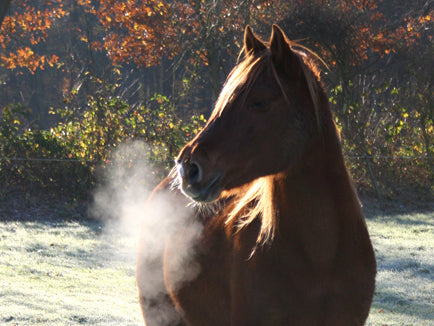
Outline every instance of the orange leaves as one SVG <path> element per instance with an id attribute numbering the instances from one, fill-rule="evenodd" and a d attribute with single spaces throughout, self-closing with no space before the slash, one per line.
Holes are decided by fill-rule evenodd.
<path id="1" fill-rule="evenodd" d="M 385 17 L 378 7 L 379 0 L 333 0 L 325 2 L 320 0 L 264 1 L 249 1 L 221 0 L 217 1 L 195 0 L 190 1 L 134 0 L 73 0 L 74 6 L 64 9 L 71 2 L 59 0 L 45 0 L 43 5 L 36 6 L 32 0 L 15 1 L 14 12 L 4 20 L 0 34 L 0 45 L 2 49 L 8 49 L 9 55 L 3 54 L 0 58 L 0 63 L 9 69 L 24 67 L 33 72 L 46 66 L 54 66 L 58 59 L 37 54 L 36 46 L 46 40 L 48 30 L 52 28 L 76 6 L 99 19 L 98 37 L 92 37 L 77 29 L 80 34 L 78 38 L 93 50 L 105 50 L 114 64 L 131 63 L 138 65 L 151 66 L 160 63 L 162 57 L 171 58 L 184 51 L 189 51 L 194 55 L 194 59 L 204 65 L 213 64 L 206 52 L 213 51 L 218 48 L 228 52 L 236 50 L 233 47 L 247 22 L 253 25 L 268 25 L 274 21 L 283 21 L 291 15 L 296 7 L 303 8 L 310 14 L 311 21 L 298 19 L 296 23 L 307 27 L 319 19 L 323 12 L 331 13 L 328 21 L 323 22 L 325 26 L 341 25 L 336 28 L 339 33 L 332 34 L 344 38 L 352 54 L 350 60 L 355 65 L 368 58 L 370 52 L 385 55 L 392 53 L 397 45 L 410 46 L 420 38 L 424 28 L 433 23 L 432 11 L 419 17 L 410 17 L 397 28 L 385 28 Z M 339 50 L 333 49 L 332 44 L 322 48 L 320 43 L 317 50 L 320 55 L 335 64 L 339 64 Z"/>
<path id="2" fill-rule="evenodd" d="M 201 51 L 197 50 L 196 53 L 200 58 L 205 65 L 206 66 L 210 65 L 209 64 L 208 59 L 208 55 L 207 51 Z"/>
<path id="3" fill-rule="evenodd" d="M 49 57 L 45 55 L 41 55 L 35 54 L 33 50 L 29 47 L 25 47 L 23 48 L 18 48 L 16 52 L 10 52 L 8 56 L 4 55 L 1 55 L 0 58 L 6 68 L 13 70 L 17 68 L 27 68 L 32 74 L 38 69 L 43 70 L 46 63 L 52 68 L 58 61 L 59 57 L 55 55 Z"/>
<path id="4" fill-rule="evenodd" d="M 48 63 L 50 67 L 54 67 L 52 66 L 56 63 L 58 63 L 59 57 L 57 55 L 53 54 L 50 59 L 47 59 L 47 63 Z"/>
<path id="5" fill-rule="evenodd" d="M 90 7 L 91 5 L 91 0 L 74 0 L 76 1 L 78 5 L 85 7 Z"/>
<path id="6" fill-rule="evenodd" d="M 153 12 L 154 13 L 152 9 L 148 7 L 144 7 L 144 11 L 145 15 L 150 16 L 148 17 L 152 16 Z"/>
<path id="7" fill-rule="evenodd" d="M 99 7 L 95 14 L 105 29 L 105 36 L 101 45 L 107 52 L 114 64 L 124 63 L 134 63 L 138 65 L 151 66 L 159 63 L 160 59 L 165 55 L 169 57 L 173 56 L 176 52 L 176 43 L 173 39 L 175 34 L 173 21 L 171 20 L 173 15 L 170 4 L 162 1 L 153 0 L 143 1 L 130 0 L 116 1 L 107 1 L 99 0 Z"/>
<path id="8" fill-rule="evenodd" d="M 46 36 L 46 31 L 51 28 L 53 24 L 56 19 L 60 19 L 67 13 L 62 7 L 62 3 L 56 8 L 48 8 L 43 11 L 38 10 L 33 7 L 26 6 L 24 12 L 19 12 L 9 18 L 13 21 L 13 25 L 11 25 L 14 32 L 20 32 L 23 34 L 27 33 L 36 32 Z"/>
<path id="9" fill-rule="evenodd" d="M 378 0 L 339 0 L 341 1 L 336 1 L 336 3 L 328 4 L 330 5 L 334 5 L 338 6 L 341 10 L 346 12 L 359 11 L 375 11 L 378 7 Z"/>
<path id="10" fill-rule="evenodd" d="M 53 66 L 60 59 L 54 55 L 50 57 L 36 53 L 34 47 L 46 39 L 48 30 L 53 27 L 56 21 L 67 15 L 61 0 L 45 0 L 45 6 L 34 5 L 33 1 L 27 1 L 25 0 L 14 3 L 11 7 L 11 14 L 5 17 L 0 34 L 0 44 L 3 49 L 10 49 L 9 54 L 4 54 L 0 56 L 0 64 L 8 69 L 27 68 L 32 74 L 38 69 L 44 69 L 45 65 Z M 18 73 L 22 74 L 22 70 Z"/>
<path id="11" fill-rule="evenodd" d="M 432 12 L 431 14 L 427 14 L 429 15 L 419 17 L 419 23 L 422 24 L 431 22 L 433 19 Z"/>
<path id="12" fill-rule="evenodd" d="M 42 61 L 40 57 L 36 56 L 32 50 L 28 47 L 20 48 L 14 53 L 10 52 L 8 57 L 3 55 L 0 57 L 3 62 L 7 68 L 12 70 L 18 67 L 25 67 L 29 69 L 33 74 L 36 69 L 40 67 Z"/>
<path id="13" fill-rule="evenodd" d="M 400 21 L 396 18 L 391 16 L 392 9 L 379 6 L 380 1 L 376 0 L 336 0 L 328 2 L 330 6 L 329 15 L 341 25 L 347 27 L 340 29 L 338 25 L 334 28 L 339 32 L 346 45 L 345 49 L 349 49 L 352 54 L 350 60 L 352 65 L 357 65 L 368 59 L 370 53 L 375 53 L 381 57 L 392 53 L 401 47 L 410 47 L 417 43 L 417 40 L 422 37 L 423 31 L 430 29 L 426 26 L 432 22 L 432 10 L 428 15 L 409 17 Z M 339 52 L 333 51 L 328 45 L 325 51 L 329 53 L 324 57 L 329 57 L 333 62 L 335 56 L 339 56 Z M 320 0 L 312 0 L 309 5 L 317 4 L 320 11 L 324 11 L 327 16 L 327 9 L 320 5 Z M 301 7 L 303 0 L 293 0 L 299 3 Z M 321 50 L 319 52 L 323 54 Z"/>
<path id="14" fill-rule="evenodd" d="M 417 17 L 409 17 L 405 18 L 403 24 L 397 28 L 395 28 L 392 30 L 387 30 L 387 36 L 385 35 L 382 37 L 376 39 L 374 43 L 374 48 L 378 53 L 388 54 L 395 51 L 395 47 L 410 47 L 418 43 L 418 41 L 422 36 L 424 32 L 432 28 L 429 24 L 432 24 L 433 15 L 434 11 L 433 10 L 428 14 Z M 432 35 L 428 35 L 428 38 L 431 39 Z"/>
<path id="15" fill-rule="evenodd" d="M 16 53 L 9 53 L 9 56 L 7 57 L 3 55 L 0 57 L 4 63 L 7 68 L 12 70 L 18 67 L 28 67 L 30 71 L 35 71 L 39 66 L 39 60 L 35 60 L 36 58 L 33 51 L 28 47 L 18 49 Z"/>

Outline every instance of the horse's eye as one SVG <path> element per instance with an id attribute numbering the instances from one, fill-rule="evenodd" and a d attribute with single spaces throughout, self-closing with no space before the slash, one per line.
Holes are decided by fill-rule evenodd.
<path id="1" fill-rule="evenodd" d="M 249 109 L 250 111 L 263 112 L 267 111 L 269 108 L 269 101 L 265 100 L 259 100 L 261 101 L 252 102 L 254 103 L 250 104 Z"/>

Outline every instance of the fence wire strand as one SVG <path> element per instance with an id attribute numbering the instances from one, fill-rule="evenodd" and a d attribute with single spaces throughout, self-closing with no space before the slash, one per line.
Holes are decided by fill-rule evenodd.
<path id="1" fill-rule="evenodd" d="M 69 159 L 47 158 L 36 158 L 14 157 L 0 157 L 0 161 L 25 161 L 48 162 L 76 162 L 93 164 L 98 163 L 108 163 L 112 160 L 98 160 L 92 161 L 81 159 Z M 400 156 L 384 155 L 386 156 L 378 155 L 373 156 L 369 155 L 344 155 L 344 159 L 390 159 L 397 160 L 401 159 L 410 160 L 429 159 L 429 156 Z"/>

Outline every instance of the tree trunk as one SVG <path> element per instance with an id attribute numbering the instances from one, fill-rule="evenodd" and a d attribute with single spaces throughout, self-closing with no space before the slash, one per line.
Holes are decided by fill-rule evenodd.
<path id="1" fill-rule="evenodd" d="M 4 0 L 0 1 L 0 29 L 1 27 L 1 26 L 8 10 L 10 6 L 11 0 Z"/>

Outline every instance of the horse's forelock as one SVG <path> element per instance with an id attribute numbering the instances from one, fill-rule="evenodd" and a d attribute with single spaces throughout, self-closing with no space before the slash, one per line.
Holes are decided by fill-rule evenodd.
<path id="1" fill-rule="evenodd" d="M 244 60 L 237 64 L 237 65 L 230 73 L 216 102 L 215 107 L 211 115 L 210 120 L 221 115 L 224 110 L 231 101 L 242 93 L 244 92 L 243 101 L 248 96 L 249 91 L 264 67 L 263 60 L 263 56 L 258 56 L 248 55 Z"/>

